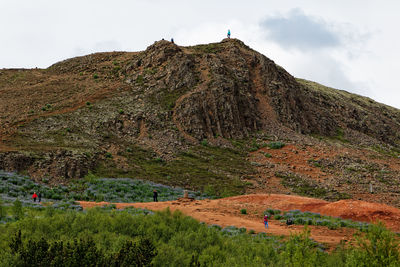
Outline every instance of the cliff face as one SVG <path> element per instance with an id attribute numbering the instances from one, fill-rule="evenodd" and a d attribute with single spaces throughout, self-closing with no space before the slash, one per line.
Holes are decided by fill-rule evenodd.
<path id="1" fill-rule="evenodd" d="M 230 147 L 228 140 L 248 138 L 261 131 L 278 137 L 284 133 L 285 139 L 297 138 L 301 134 L 316 134 L 322 136 L 340 136 L 356 144 L 388 144 L 395 147 L 399 147 L 400 111 L 380 104 L 369 99 L 329 88 L 307 81 L 296 79 L 265 56 L 251 49 L 238 40 L 230 39 L 218 43 L 188 47 L 181 47 L 166 41 L 158 41 L 142 52 L 132 53 L 115 52 L 95 54 L 68 60 L 58 63 L 45 70 L 1 70 L 0 75 L 0 108 L 3 112 L 0 131 L 1 139 L 0 169 L 17 170 L 26 170 L 35 176 L 48 175 L 52 177 L 82 177 L 110 152 L 117 169 L 130 169 L 133 163 L 122 152 L 131 147 L 139 147 L 153 151 L 158 157 L 168 160 L 173 159 L 177 152 L 184 150 L 206 139 L 217 146 Z"/>

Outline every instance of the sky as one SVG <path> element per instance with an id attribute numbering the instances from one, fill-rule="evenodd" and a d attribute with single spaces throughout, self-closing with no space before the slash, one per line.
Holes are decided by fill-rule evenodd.
<path id="1" fill-rule="evenodd" d="M 332 1 L 310 0 L 237 0 L 204 0 L 200 1 L 182 0 L 84 0 L 0 0 L 0 68 L 45 68 L 59 61 L 69 58 L 97 52 L 112 51 L 142 51 L 157 40 L 174 38 L 176 44 L 187 46 L 221 41 L 230 28 L 232 38 L 237 38 L 274 61 L 294 76 L 314 81 L 335 88 L 369 97 L 381 103 L 400 108 L 400 95 L 397 79 L 400 68 L 400 32 L 397 27 L 400 23 L 400 0 L 340 0 Z"/>

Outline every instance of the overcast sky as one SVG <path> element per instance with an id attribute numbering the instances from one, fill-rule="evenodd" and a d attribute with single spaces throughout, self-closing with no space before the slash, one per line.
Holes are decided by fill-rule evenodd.
<path id="1" fill-rule="evenodd" d="M 386 104 L 400 108 L 400 92 L 397 81 L 400 69 L 400 1 L 392 0 L 340 0 L 332 1 L 310 0 L 290 0 L 231 1 L 204 0 L 200 1 L 180 0 L 79 0 L 0 0 L 0 68 L 45 68 L 58 61 L 68 58 L 103 51 L 142 51 L 156 40 L 174 38 L 178 45 L 191 45 L 221 41 L 229 28 L 233 38 L 237 38 L 282 66 L 294 76 L 311 80 L 336 88 L 364 95 Z"/>

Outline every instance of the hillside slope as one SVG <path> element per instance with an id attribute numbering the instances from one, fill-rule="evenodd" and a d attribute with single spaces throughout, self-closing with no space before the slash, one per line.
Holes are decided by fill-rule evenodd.
<path id="1" fill-rule="evenodd" d="M 17 70 L 0 70 L 0 152 L 0 169 L 27 172 L 38 180 L 45 178 L 57 182 L 85 176 L 90 170 L 101 176 L 133 176 L 168 184 L 213 191 L 219 194 L 232 195 L 250 190 L 266 190 L 260 181 L 263 173 L 268 173 L 268 177 L 282 182 L 288 177 L 287 166 L 280 167 L 282 161 L 259 166 L 257 162 L 246 161 L 248 151 L 271 141 L 281 141 L 307 147 L 328 147 L 339 151 L 346 146 L 350 154 L 347 165 L 361 164 L 351 156 L 352 151 L 369 150 L 372 156 L 365 160 L 377 174 L 368 176 L 363 183 L 375 181 L 391 193 L 390 200 L 397 197 L 399 163 L 396 158 L 399 154 L 400 111 L 364 97 L 325 87 L 309 81 L 296 79 L 268 58 L 235 39 L 225 40 L 219 43 L 189 47 L 181 47 L 166 41 L 155 42 L 144 51 L 135 53 L 125 52 L 99 53 L 58 62 L 47 69 Z M 305 180 L 315 180 L 324 187 L 344 192 L 332 198 L 346 198 L 351 192 L 341 185 L 334 185 L 307 173 L 300 173 Z M 324 168 L 331 171 L 332 179 L 343 169 L 343 164 L 330 164 L 331 158 Z M 293 191 L 293 185 L 278 182 L 274 190 Z M 385 166 L 374 159 L 392 160 L 392 165 Z M 322 160 L 319 156 L 306 159 Z M 361 189 L 368 192 L 368 186 Z"/>

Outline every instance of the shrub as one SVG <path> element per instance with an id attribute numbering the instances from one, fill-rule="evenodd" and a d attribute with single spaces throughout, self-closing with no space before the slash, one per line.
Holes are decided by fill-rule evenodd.
<path id="1" fill-rule="evenodd" d="M 368 230 L 370 230 L 365 234 L 358 234 L 357 239 L 357 244 L 350 255 L 349 262 L 348 266 L 357 266 L 357 263 L 368 263 L 368 266 L 399 266 L 400 257 L 400 253 L 399 249 L 400 243 L 398 239 L 393 232 L 387 230 L 381 222 L 376 225 L 370 225 Z"/>
<path id="2" fill-rule="evenodd" d="M 261 153 L 267 158 L 271 158 L 272 156 L 272 155 L 266 152 Z"/>
<path id="3" fill-rule="evenodd" d="M 203 146 L 207 146 L 208 144 L 208 140 L 206 139 L 204 139 L 199 143 Z"/>
<path id="4" fill-rule="evenodd" d="M 276 209 L 277 210 L 273 209 L 268 209 L 264 211 L 264 214 L 269 214 L 270 216 L 273 215 L 277 215 L 281 214 L 281 211 Z"/>
<path id="5" fill-rule="evenodd" d="M 6 216 L 6 215 L 5 206 L 4 208 L 3 203 L 1 199 L 0 200 L 0 220 Z"/>
<path id="6" fill-rule="evenodd" d="M 112 159 L 110 158 L 114 158 L 113 157 L 112 153 L 108 152 L 105 153 L 105 158 Z"/>
<path id="7" fill-rule="evenodd" d="M 91 237 L 76 239 L 69 242 L 58 241 L 50 242 L 44 238 L 37 241 L 33 239 L 28 240 L 28 242 L 23 242 L 21 235 L 21 231 L 18 231 L 13 238 L 9 245 L 12 254 L 16 256 L 19 262 L 24 266 L 28 266 L 32 265 L 37 266 L 121 266 L 149 266 L 152 260 L 157 254 L 154 246 L 150 240 L 143 238 L 137 244 L 130 241 L 126 241 L 118 252 L 113 255 L 108 256 L 102 249 L 97 248 L 96 244 Z"/>
<path id="8" fill-rule="evenodd" d="M 93 74 L 93 78 L 96 79 L 100 78 L 99 77 L 99 75 L 97 74 Z"/>
<path id="9" fill-rule="evenodd" d="M 242 209 L 240 210 L 241 214 L 247 214 L 247 210 L 246 209 Z"/>
<path id="10" fill-rule="evenodd" d="M 279 142 L 270 142 L 268 145 L 269 148 L 274 149 L 280 149 L 284 147 L 285 145 L 284 143 L 277 141 Z"/>
<path id="11" fill-rule="evenodd" d="M 22 203 L 19 199 L 16 199 L 13 204 L 12 210 L 13 212 L 14 218 L 17 219 L 17 220 L 22 218 L 24 214 L 23 212 Z"/>

